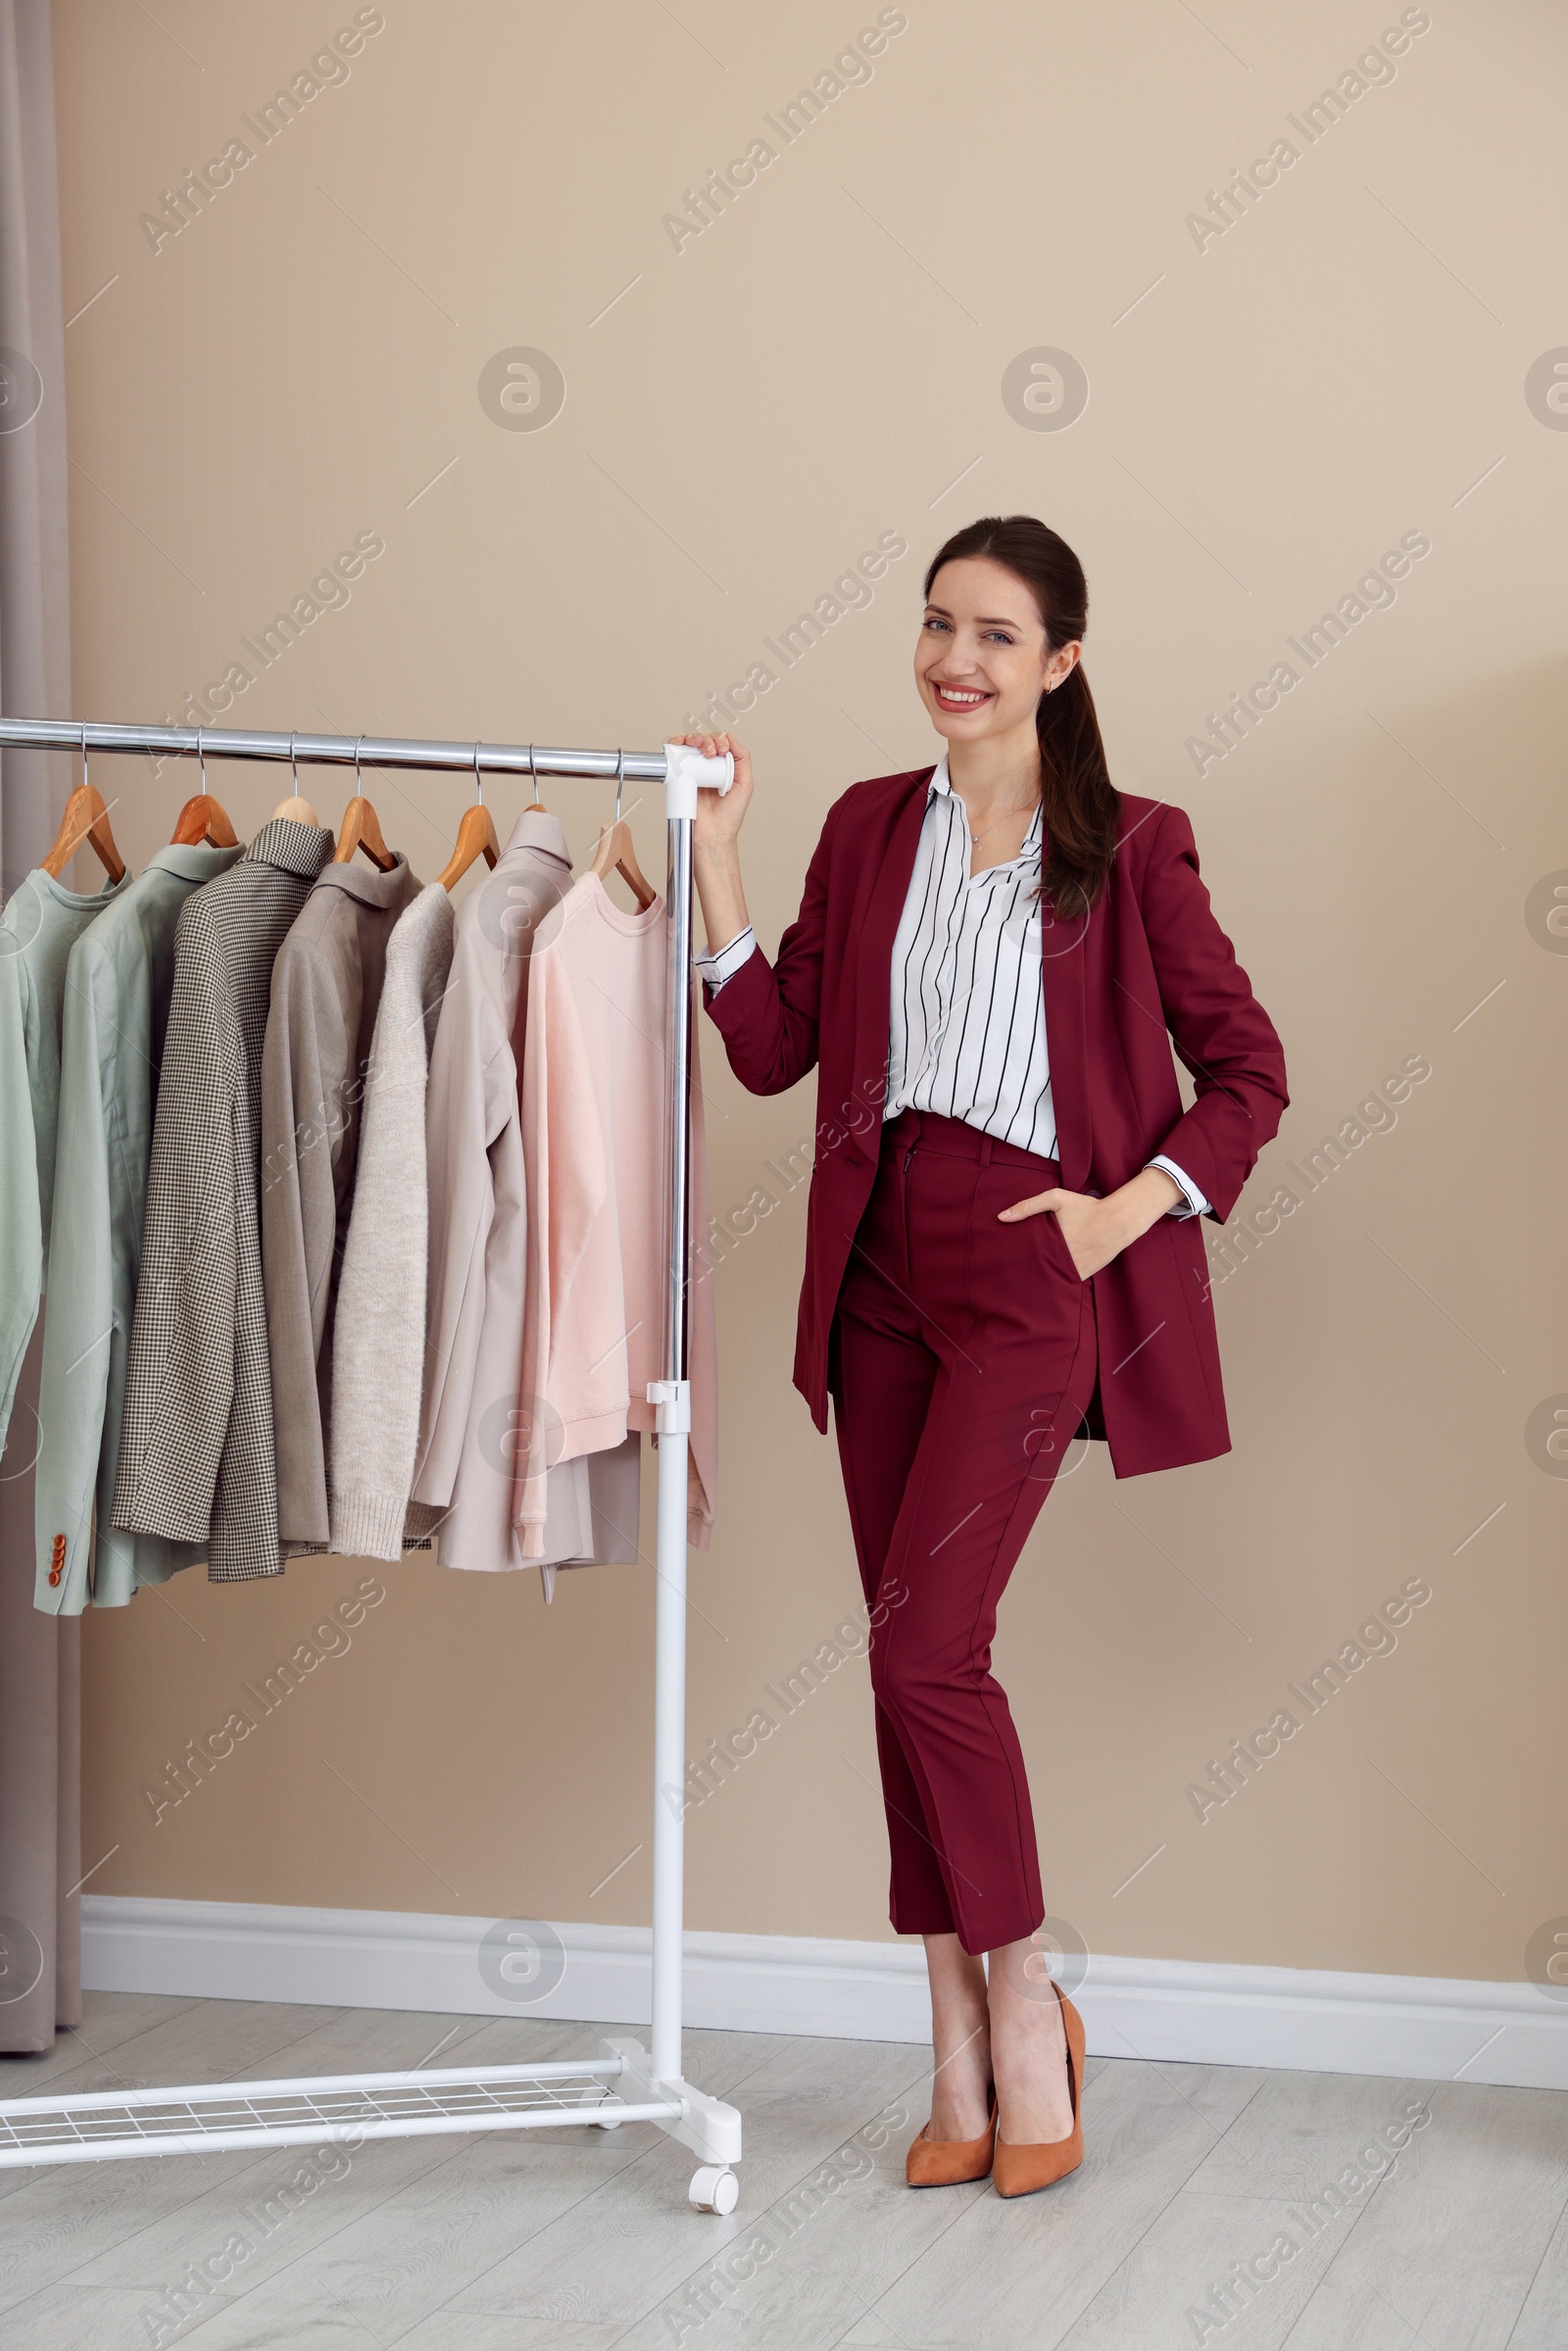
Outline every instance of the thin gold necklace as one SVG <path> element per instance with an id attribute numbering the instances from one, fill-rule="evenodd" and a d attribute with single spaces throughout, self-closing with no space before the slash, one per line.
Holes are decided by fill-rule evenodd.
<path id="1" fill-rule="evenodd" d="M 992 825 L 977 833 L 969 830 L 966 812 L 965 823 L 971 848 L 988 836 L 990 832 L 997 829 L 1010 818 L 1022 813 L 1027 808 L 1038 807 L 1038 800 L 1031 803 L 1019 804 L 1013 808 L 1004 812 L 1004 816 L 994 820 Z"/>

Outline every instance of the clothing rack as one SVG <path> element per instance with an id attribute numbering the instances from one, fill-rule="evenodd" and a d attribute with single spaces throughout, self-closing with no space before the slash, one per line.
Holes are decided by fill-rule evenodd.
<path id="1" fill-rule="evenodd" d="M 667 1792 L 684 1788 L 688 1463 L 687 1288 L 690 1260 L 689 1164 L 692 980 L 692 837 L 699 785 L 727 790 L 734 763 L 676 747 L 651 754 L 384 738 L 0 718 L 0 747 L 289 762 L 664 783 L 667 835 L 668 1030 L 666 1052 L 670 1108 L 665 1173 L 667 1255 L 662 1379 L 649 1386 L 658 1425 L 653 1834 L 652 2021 L 649 2042 L 604 2037 L 598 2056 L 579 2063 L 285 2079 L 0 2102 L 0 2167 L 461 2131 L 654 2121 L 701 2159 L 687 2192 L 698 2208 L 727 2215 L 738 2202 L 741 2114 L 688 2084 L 681 2076 L 684 1823 Z"/>

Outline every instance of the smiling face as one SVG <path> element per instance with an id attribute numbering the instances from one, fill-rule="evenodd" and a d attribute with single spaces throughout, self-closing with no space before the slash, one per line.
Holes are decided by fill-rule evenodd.
<path id="1" fill-rule="evenodd" d="M 1042 616 L 1030 588 L 1014 573 L 990 558 L 966 558 L 945 563 L 933 580 L 915 651 L 914 667 L 917 689 L 937 731 L 954 744 L 1033 731 L 1039 698 L 1068 674 L 1081 651 L 1076 641 L 1052 652 Z"/>

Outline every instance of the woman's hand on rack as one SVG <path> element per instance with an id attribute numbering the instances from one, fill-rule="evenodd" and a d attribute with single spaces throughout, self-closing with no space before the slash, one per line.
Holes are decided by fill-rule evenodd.
<path id="1" fill-rule="evenodd" d="M 1045 1212 L 1054 1213 L 1069 1253 L 1082 1281 L 1097 1273 L 1178 1203 L 1182 1197 L 1180 1189 L 1163 1169 L 1148 1167 L 1116 1191 L 1102 1199 L 1057 1187 L 1016 1202 L 1000 1212 L 999 1221 L 1018 1221 Z"/>
<path id="2" fill-rule="evenodd" d="M 667 739 L 695 749 L 708 759 L 732 754 L 735 771 L 729 790 L 722 795 L 713 789 L 699 792 L 693 848 L 698 856 L 736 842 L 752 797 L 753 779 L 750 754 L 734 736 L 727 734 L 681 734 Z"/>
<path id="3" fill-rule="evenodd" d="M 749 927 L 739 857 L 738 838 L 752 797 L 753 781 L 750 754 L 731 734 L 693 733 L 666 738 L 695 749 L 709 759 L 731 753 L 735 771 L 729 791 L 699 790 L 693 835 L 693 867 L 710 948 L 716 953 Z"/>

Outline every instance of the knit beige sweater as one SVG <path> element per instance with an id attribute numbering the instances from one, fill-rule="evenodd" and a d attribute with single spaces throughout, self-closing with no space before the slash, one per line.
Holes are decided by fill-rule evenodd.
<path id="1" fill-rule="evenodd" d="M 338 1553 L 396 1561 L 402 1554 L 419 1431 L 428 1253 L 425 1106 L 429 1053 L 454 949 L 454 910 L 446 889 L 431 883 L 407 906 L 390 937 L 363 1106 L 356 1187 L 339 1283 L 333 1358 L 330 1444 L 330 1549 Z M 424 1531 L 416 1504 L 408 1530 L 412 1539 Z"/>

